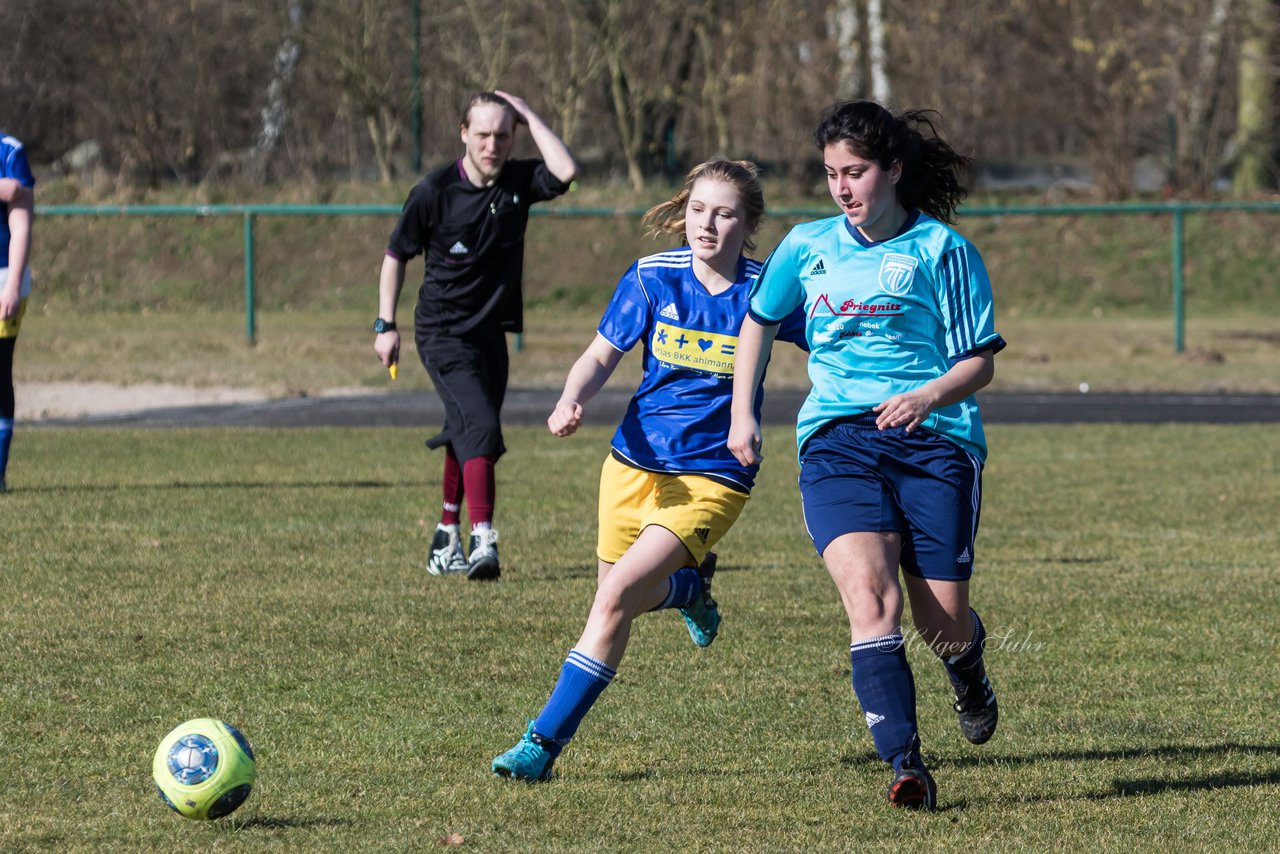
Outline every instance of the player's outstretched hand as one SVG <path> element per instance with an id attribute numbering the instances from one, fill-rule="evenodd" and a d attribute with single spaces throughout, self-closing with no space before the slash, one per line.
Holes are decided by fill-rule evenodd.
<path id="1" fill-rule="evenodd" d="M 560 400 L 548 419 L 548 426 L 551 433 L 559 437 L 566 437 L 575 433 L 582 421 L 583 407 L 577 402 Z"/>
<path id="2" fill-rule="evenodd" d="M 738 462 L 744 466 L 759 464 L 763 458 L 761 451 L 762 445 L 762 439 L 758 422 L 753 418 L 744 419 L 733 418 L 728 436 L 727 446 Z"/>

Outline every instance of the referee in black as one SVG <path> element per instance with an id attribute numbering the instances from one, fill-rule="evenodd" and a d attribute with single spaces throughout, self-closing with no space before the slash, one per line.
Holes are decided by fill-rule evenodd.
<path id="1" fill-rule="evenodd" d="M 399 362 L 400 337 L 396 325 L 396 311 L 408 259 L 425 254 L 425 269 L 414 316 L 415 338 L 419 355 L 444 405 L 446 414 L 443 430 L 427 441 L 428 448 L 445 448 L 442 511 L 426 566 L 432 575 L 464 574 L 471 579 L 497 579 L 501 571 L 493 519 L 495 500 L 494 464 L 505 451 L 499 416 L 508 380 L 507 332 L 523 331 L 522 275 L 524 240 L 530 206 L 565 194 L 578 169 L 570 149 L 523 100 L 504 91 L 481 92 L 471 97 L 461 122 L 462 158 L 428 174 L 410 192 L 388 244 L 379 280 L 379 313 L 374 325 L 374 350 L 385 367 Z M 542 159 L 509 159 L 519 124 L 525 124 Z M 471 529 L 468 554 L 464 556 L 459 525 L 464 496 Z"/>

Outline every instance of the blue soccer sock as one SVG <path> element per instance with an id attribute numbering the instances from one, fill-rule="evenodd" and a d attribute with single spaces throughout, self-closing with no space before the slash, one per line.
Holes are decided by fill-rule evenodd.
<path id="1" fill-rule="evenodd" d="M 615 670 L 602 662 L 591 658 L 574 649 L 570 651 L 551 695 L 543 709 L 534 721 L 533 731 L 556 744 L 552 751 L 557 755 L 575 734 L 583 718 L 616 674 Z"/>
<path id="2" fill-rule="evenodd" d="M 4 481 L 8 463 L 10 447 L 13 433 L 14 422 L 12 418 L 0 418 L 0 481 Z"/>
<path id="3" fill-rule="evenodd" d="M 952 656 L 939 656 L 950 680 L 955 685 L 966 685 L 981 681 L 985 673 L 983 666 L 983 655 L 985 647 L 986 634 L 985 629 L 977 613 L 971 608 L 970 613 L 974 626 L 972 638 L 962 651 Z"/>
<path id="4" fill-rule="evenodd" d="M 685 607 L 694 603 L 703 591 L 703 578 L 694 567 L 685 567 L 672 574 L 669 578 L 669 586 L 667 595 L 663 601 L 649 610 L 654 611 L 665 609 Z"/>
<path id="5" fill-rule="evenodd" d="M 902 634 L 895 634 L 865 639 L 851 644 L 852 684 L 880 758 L 889 763 L 897 770 L 906 754 L 917 741 L 918 733 L 914 679 L 907 659 Z"/>

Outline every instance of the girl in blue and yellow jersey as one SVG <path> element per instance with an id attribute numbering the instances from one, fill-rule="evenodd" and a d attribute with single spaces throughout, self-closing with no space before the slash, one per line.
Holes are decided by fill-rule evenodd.
<path id="1" fill-rule="evenodd" d="M 639 259 L 621 278 L 592 342 L 570 371 L 561 397 L 547 423 L 553 435 L 570 436 L 582 422 L 583 409 L 612 374 L 625 353 L 642 344 L 644 376 L 615 435 L 602 471 L 599 496 L 598 589 L 582 636 L 569 654 L 548 702 L 517 745 L 493 760 L 492 770 L 501 777 L 543 781 L 589 709 L 614 677 L 627 645 L 632 621 L 638 614 L 672 607 L 681 610 L 695 645 L 707 647 L 717 634 L 721 616 L 709 590 L 716 557 L 709 552 L 737 519 L 747 500 L 758 466 L 741 466 L 726 447 L 738 335 L 760 264 L 744 256 L 765 212 L 763 194 L 753 163 L 715 159 L 693 168 L 679 194 L 649 211 L 644 219 L 652 234 L 683 233 L 687 246 Z M 778 336 L 797 343 L 803 342 L 803 316 L 797 311 L 784 318 Z M 759 389 L 751 408 L 759 416 L 763 390 Z"/>
<path id="2" fill-rule="evenodd" d="M 12 373 L 14 350 L 31 287 L 31 274 L 27 265 L 30 249 L 34 202 L 34 180 L 23 144 L 13 137 L 0 132 L 0 494 L 6 490 L 6 476 L 16 408 Z"/>
<path id="3" fill-rule="evenodd" d="M 757 282 L 740 336 L 729 447 L 744 466 L 759 463 L 760 431 L 752 405 L 777 325 L 800 305 L 805 309 L 812 390 L 799 415 L 800 483 L 805 525 L 841 595 L 850 622 L 852 683 L 879 755 L 895 769 L 887 798 L 896 806 L 934 808 L 936 787 L 920 756 L 915 689 L 903 638 L 901 568 L 916 630 L 941 660 L 955 693 L 961 731 L 974 744 L 985 743 L 995 731 L 998 704 L 982 663 L 986 631 L 968 603 L 986 445 L 974 393 L 992 381 L 995 355 L 1005 344 L 994 328 L 992 291 L 982 259 L 971 243 L 948 226 L 966 192 L 959 178 L 969 161 L 938 136 L 927 112 L 894 113 L 871 101 L 839 103 L 824 115 L 814 134 L 840 215 L 795 227 L 771 254 Z"/>

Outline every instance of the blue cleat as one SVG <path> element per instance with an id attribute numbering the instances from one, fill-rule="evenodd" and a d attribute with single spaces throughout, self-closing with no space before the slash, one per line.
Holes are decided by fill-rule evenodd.
<path id="1" fill-rule="evenodd" d="M 690 635 L 695 645 L 704 648 L 709 646 L 716 638 L 721 621 L 721 617 L 717 604 L 711 595 L 711 584 L 716 569 L 717 555 L 710 551 L 697 569 L 703 580 L 703 591 L 693 604 L 678 609 L 684 618 Z"/>
<path id="2" fill-rule="evenodd" d="M 516 745 L 493 760 L 491 767 L 494 774 L 502 778 L 531 782 L 545 781 L 550 778 L 556 755 L 554 742 L 534 732 L 531 720 L 526 732 Z"/>

